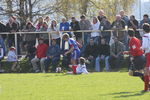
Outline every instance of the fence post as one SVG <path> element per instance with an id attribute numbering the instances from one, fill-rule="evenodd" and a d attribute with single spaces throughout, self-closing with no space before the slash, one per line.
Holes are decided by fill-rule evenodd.
<path id="1" fill-rule="evenodd" d="M 15 38 L 15 43 L 16 53 L 17 59 L 18 57 L 18 50 L 17 37 L 17 33 L 15 32 L 14 34 Z"/>
<path id="2" fill-rule="evenodd" d="M 85 41 L 84 40 L 84 32 L 82 30 L 82 35 L 83 45 Z"/>
<path id="3" fill-rule="evenodd" d="M 49 47 L 51 44 L 51 34 L 52 33 L 48 32 L 49 42 Z"/>

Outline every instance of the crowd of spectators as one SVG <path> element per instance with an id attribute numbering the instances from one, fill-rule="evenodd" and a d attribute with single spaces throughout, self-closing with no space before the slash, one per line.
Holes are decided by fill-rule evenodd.
<path id="1" fill-rule="evenodd" d="M 21 27 L 15 16 L 11 16 L 5 26 L 1 21 L 0 24 L 0 32 L 10 32 L 10 33 L 22 31 L 22 32 L 36 32 L 30 34 L 17 34 L 17 54 L 21 55 L 22 48 L 25 48 L 26 52 L 26 56 L 29 60 L 33 68 L 33 71 L 38 72 L 45 72 L 49 70 L 48 66 L 53 66 L 51 69 L 53 72 L 57 66 L 56 66 L 60 59 L 60 55 L 63 55 L 64 51 L 68 50 L 65 48 L 66 44 L 62 39 L 61 41 L 62 36 L 65 32 L 63 31 L 67 31 L 90 30 L 94 32 L 84 32 L 84 34 L 81 32 L 67 32 L 69 36 L 75 39 L 80 45 L 81 54 L 86 60 L 87 64 L 87 68 L 96 71 L 101 71 L 101 65 L 100 61 L 103 60 L 105 61 L 105 70 L 110 72 L 110 68 L 120 68 L 120 63 L 123 58 L 122 53 L 123 51 L 128 49 L 128 39 L 127 32 L 122 30 L 128 28 L 132 28 L 136 32 L 135 36 L 141 40 L 140 32 L 136 29 L 141 28 L 144 23 L 149 23 L 150 25 L 150 20 L 147 14 L 143 15 L 143 19 L 139 23 L 133 14 L 129 18 L 122 9 L 116 17 L 115 21 L 111 23 L 108 19 L 103 10 L 100 10 L 98 17 L 93 17 L 91 22 L 83 15 L 81 16 L 79 21 L 74 17 L 71 18 L 71 22 L 64 18 L 62 20 L 59 24 L 56 20 L 51 20 L 48 16 L 44 18 L 40 17 L 34 22 L 28 21 L 25 26 L 21 29 Z M 0 59 L 2 59 L 6 56 L 13 55 L 15 58 L 15 48 L 11 49 L 15 46 L 14 34 L 0 34 Z M 69 55 L 66 57 L 62 57 L 69 60 L 66 60 L 67 64 L 66 66 L 70 63 Z M 42 33 L 38 34 L 37 32 L 51 32 L 50 37 L 49 37 L 48 33 Z M 113 30 L 113 34 L 109 31 L 104 30 Z M 16 62 L 18 57 L 16 57 L 13 62 Z M 93 31 L 95 30 L 102 30 L 100 32 Z M 114 42 L 110 44 L 111 38 Z M 0 70 L 2 70 L 2 66 L 0 64 Z M 15 70 L 14 67 L 13 66 L 11 70 Z M 38 39 L 38 44 L 36 43 Z"/>

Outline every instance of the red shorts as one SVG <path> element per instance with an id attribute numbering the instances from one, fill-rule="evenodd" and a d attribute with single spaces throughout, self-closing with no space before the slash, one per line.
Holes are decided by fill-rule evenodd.
<path id="1" fill-rule="evenodd" d="M 146 56 L 146 67 L 150 67 L 150 53 L 147 53 Z"/>
<path id="2" fill-rule="evenodd" d="M 74 65 L 72 66 L 73 74 L 76 74 L 76 71 L 77 65 Z"/>

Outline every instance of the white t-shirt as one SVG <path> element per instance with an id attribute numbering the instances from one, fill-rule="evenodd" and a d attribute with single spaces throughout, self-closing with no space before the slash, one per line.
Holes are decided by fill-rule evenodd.
<path id="1" fill-rule="evenodd" d="M 145 35 L 144 33 L 142 45 L 142 49 L 145 50 L 145 53 L 150 53 L 150 33 L 146 33 Z"/>
<path id="2" fill-rule="evenodd" d="M 4 54 L 4 52 L 3 48 L 0 48 L 0 59 L 3 58 Z"/>
<path id="3" fill-rule="evenodd" d="M 15 51 L 10 50 L 8 53 L 7 60 L 8 61 L 13 62 L 17 61 L 17 57 Z"/>
<path id="4" fill-rule="evenodd" d="M 54 29 L 49 28 L 47 31 L 49 32 L 52 31 L 57 31 L 55 32 L 50 33 L 51 35 L 52 40 L 53 39 L 57 39 L 60 38 L 60 33 L 55 33 L 59 31 L 58 27 L 54 27 Z"/>
<path id="5" fill-rule="evenodd" d="M 85 63 L 84 65 L 78 64 L 77 68 L 76 69 L 76 73 L 78 74 L 85 73 L 83 74 L 88 74 L 88 72 L 86 68 L 86 67 Z"/>
<path id="6" fill-rule="evenodd" d="M 100 23 L 98 21 L 96 24 L 92 24 L 92 30 L 99 30 Z M 92 37 L 100 36 L 100 33 L 98 32 L 92 32 L 91 34 L 91 38 Z"/>

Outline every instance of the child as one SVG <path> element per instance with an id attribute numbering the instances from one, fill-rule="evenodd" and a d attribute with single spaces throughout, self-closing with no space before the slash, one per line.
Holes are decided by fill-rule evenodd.
<path id="1" fill-rule="evenodd" d="M 16 68 L 15 68 L 17 65 L 17 57 L 15 51 L 16 51 L 15 47 L 11 47 L 9 50 L 7 58 L 8 63 L 9 62 L 13 62 L 13 64 L 11 68 L 12 71 L 16 71 Z"/>
<path id="2" fill-rule="evenodd" d="M 4 55 L 4 48 L 3 50 L 2 45 L 0 45 L 0 74 L 1 73 L 5 71 L 1 68 L 2 67 L 1 64 L 1 59 L 3 59 Z"/>
<path id="3" fill-rule="evenodd" d="M 85 58 L 81 57 L 79 59 L 79 64 L 77 65 L 73 65 L 72 67 L 74 75 L 75 74 L 80 74 L 85 73 L 83 74 L 88 74 L 88 72 L 86 68 L 85 62 Z"/>

